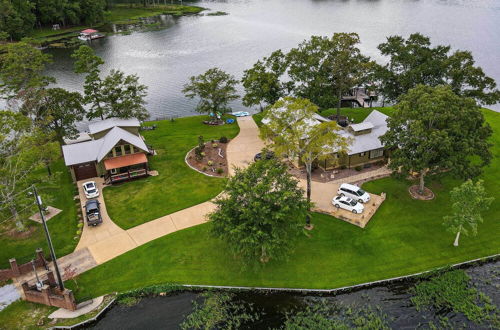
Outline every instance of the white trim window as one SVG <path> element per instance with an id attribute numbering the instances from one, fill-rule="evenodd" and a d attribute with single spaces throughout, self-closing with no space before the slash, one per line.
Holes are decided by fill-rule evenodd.
<path id="1" fill-rule="evenodd" d="M 375 158 L 379 158 L 383 156 L 384 149 L 377 149 L 375 150 L 371 150 L 370 153 L 369 158 L 371 159 Z"/>

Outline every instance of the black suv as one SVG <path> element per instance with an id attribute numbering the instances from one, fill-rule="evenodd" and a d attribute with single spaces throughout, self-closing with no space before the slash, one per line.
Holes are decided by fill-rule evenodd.
<path id="1" fill-rule="evenodd" d="M 102 218 L 100 212 L 100 204 L 98 200 L 94 199 L 90 200 L 88 200 L 85 205 L 85 207 L 87 223 L 89 226 L 96 226 L 101 223 L 102 223 Z"/>

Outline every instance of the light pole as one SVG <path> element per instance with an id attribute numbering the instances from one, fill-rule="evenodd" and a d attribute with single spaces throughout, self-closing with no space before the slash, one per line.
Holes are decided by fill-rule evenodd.
<path id="1" fill-rule="evenodd" d="M 33 184 L 33 191 L 39 211 L 41 218 L 42 224 L 45 232 L 46 238 L 48 243 L 51 256 L 54 266 L 58 283 L 59 289 L 64 292 L 64 286 L 57 262 L 57 260 L 54 249 L 52 243 L 49 231 L 46 223 L 44 214 L 43 213 L 41 197 L 38 194 L 35 186 Z"/>

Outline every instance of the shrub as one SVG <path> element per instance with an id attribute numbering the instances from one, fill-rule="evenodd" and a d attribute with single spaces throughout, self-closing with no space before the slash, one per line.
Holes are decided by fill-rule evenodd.
<path id="1" fill-rule="evenodd" d="M 369 163 L 367 164 L 366 165 L 365 163 L 364 168 L 369 168 L 373 165 Z"/>
<path id="2" fill-rule="evenodd" d="M 199 136 L 198 139 L 198 148 L 202 150 L 205 148 L 205 145 L 203 136 Z"/>
<path id="3" fill-rule="evenodd" d="M 206 156 L 206 153 L 205 152 L 201 152 L 201 156 L 204 157 Z"/>
<path id="4" fill-rule="evenodd" d="M 203 171 L 207 171 L 207 167 L 205 165 L 202 169 Z"/>
<path id="5" fill-rule="evenodd" d="M 212 166 L 213 165 L 213 161 L 210 160 L 207 162 L 208 166 Z"/>
<path id="6" fill-rule="evenodd" d="M 218 147 L 218 144 L 217 143 L 213 143 L 212 146 L 214 148 Z"/>
<path id="7" fill-rule="evenodd" d="M 344 170 L 348 167 L 345 165 L 341 165 L 340 168 L 342 170 Z"/>
<path id="8" fill-rule="evenodd" d="M 78 223 L 77 227 L 81 229 L 83 227 L 83 223 L 81 222 L 79 223 Z"/>
<path id="9" fill-rule="evenodd" d="M 361 171 L 363 167 L 360 165 L 359 165 L 355 167 L 356 172 L 357 171 Z"/>
<path id="10" fill-rule="evenodd" d="M 200 147 L 196 147 L 195 150 L 195 157 L 197 161 L 201 161 L 203 159 L 204 155 L 204 153 L 203 153 L 201 148 Z"/>
<path id="11" fill-rule="evenodd" d="M 217 171 L 217 172 L 219 175 L 225 172 L 224 171 L 222 168 L 218 168 Z"/>
<path id="12" fill-rule="evenodd" d="M 226 136 L 222 136 L 221 138 L 220 136 L 219 142 L 222 143 L 228 143 L 228 138 Z"/>

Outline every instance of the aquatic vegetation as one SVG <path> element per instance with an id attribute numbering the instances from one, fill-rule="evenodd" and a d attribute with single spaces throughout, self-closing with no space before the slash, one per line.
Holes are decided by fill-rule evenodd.
<path id="1" fill-rule="evenodd" d="M 414 294 L 411 300 L 418 310 L 432 307 L 436 309 L 448 309 L 462 313 L 470 320 L 474 322 L 480 322 L 490 318 L 492 312 L 496 310 L 496 307 L 488 296 L 471 286 L 470 282 L 470 278 L 464 270 L 448 271 L 432 277 L 428 280 L 423 280 L 417 284 L 412 290 Z"/>
<path id="2" fill-rule="evenodd" d="M 242 325 L 248 322 L 254 322 L 258 320 L 259 316 L 256 312 L 251 304 L 236 300 L 234 294 L 225 292 L 206 292 L 201 295 L 205 300 L 200 304 L 194 300 L 193 305 L 193 312 L 187 316 L 183 323 L 180 325 L 181 329 L 240 329 Z"/>
<path id="3" fill-rule="evenodd" d="M 389 329 L 387 316 L 381 312 L 379 308 L 374 308 L 370 306 L 347 305 L 329 302 L 328 300 L 323 299 L 318 302 L 315 302 L 304 310 L 287 315 L 285 323 L 283 328 L 287 330 L 314 329 Z"/>

